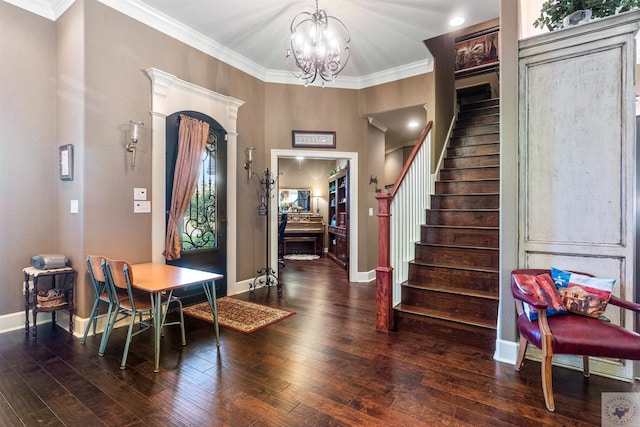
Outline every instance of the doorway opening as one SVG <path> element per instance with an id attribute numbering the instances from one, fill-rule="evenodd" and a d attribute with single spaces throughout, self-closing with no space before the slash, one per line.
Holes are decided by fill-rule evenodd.
<path id="1" fill-rule="evenodd" d="M 358 281 L 358 193 L 358 152 L 353 152 L 327 151 L 327 152 L 315 150 L 301 150 L 271 149 L 271 155 L 270 170 L 274 171 L 278 171 L 278 160 L 281 158 L 295 158 L 300 156 L 311 159 L 332 160 L 348 160 L 349 164 L 351 180 L 350 182 L 351 202 L 349 206 L 349 253 L 350 261 L 348 267 L 348 271 L 349 281 L 354 282 Z M 278 203 L 270 203 L 269 239 L 270 253 L 270 264 L 278 273 L 277 255 L 278 257 L 278 210 Z"/>

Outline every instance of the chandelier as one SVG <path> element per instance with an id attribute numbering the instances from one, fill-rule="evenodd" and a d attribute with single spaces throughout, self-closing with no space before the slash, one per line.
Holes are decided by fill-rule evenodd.
<path id="1" fill-rule="evenodd" d="M 286 58 L 294 76 L 305 81 L 305 86 L 314 82 L 317 77 L 321 78 L 323 87 L 325 81 L 333 81 L 346 65 L 350 56 L 349 44 L 350 40 L 350 33 L 342 21 L 332 16 L 328 16 L 326 12 L 318 8 L 318 1 L 316 0 L 316 13 L 302 12 L 295 16 L 290 27 L 291 34 L 287 51 Z M 291 66 L 295 63 L 295 68 Z"/>

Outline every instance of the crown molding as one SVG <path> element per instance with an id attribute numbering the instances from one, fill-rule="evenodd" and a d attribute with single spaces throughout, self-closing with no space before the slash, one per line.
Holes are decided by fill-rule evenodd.
<path id="1" fill-rule="evenodd" d="M 50 20 L 55 21 L 76 1 L 74 0 L 2 0 L 13 5 Z"/>
<path id="2" fill-rule="evenodd" d="M 305 84 L 289 72 L 280 70 L 269 70 L 170 17 L 150 7 L 146 4 L 138 0 L 97 0 L 101 3 L 192 47 L 264 82 L 297 85 Z M 353 89 L 361 89 L 415 76 L 428 73 L 433 71 L 433 62 L 427 59 L 406 65 L 360 77 L 340 76 L 333 82 L 327 82 L 324 87 L 330 88 Z M 57 20 L 76 0 L 1 0 L 51 20 Z M 316 82 L 311 86 L 318 86 L 322 83 Z"/>

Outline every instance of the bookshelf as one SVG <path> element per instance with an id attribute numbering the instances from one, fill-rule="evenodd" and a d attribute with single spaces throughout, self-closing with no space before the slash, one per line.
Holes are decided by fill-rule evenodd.
<path id="1" fill-rule="evenodd" d="M 348 216 L 349 200 L 348 169 L 344 168 L 332 175 L 328 179 L 328 234 L 329 240 L 328 253 L 328 257 L 345 269 L 347 269 L 349 258 L 349 247 L 348 243 L 349 227 L 349 220 Z"/>

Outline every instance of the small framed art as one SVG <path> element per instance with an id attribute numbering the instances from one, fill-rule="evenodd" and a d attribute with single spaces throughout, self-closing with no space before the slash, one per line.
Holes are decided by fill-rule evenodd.
<path id="1" fill-rule="evenodd" d="M 328 131 L 300 131 L 294 130 L 292 133 L 292 148 L 336 148 L 336 132 Z"/>
<path id="2" fill-rule="evenodd" d="M 59 178 L 64 181 L 69 181 L 73 180 L 73 144 L 67 144 L 59 147 Z"/>

